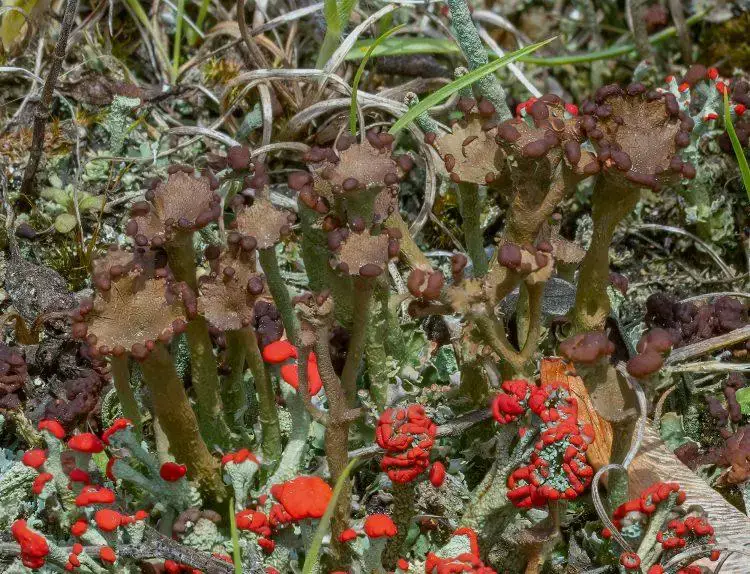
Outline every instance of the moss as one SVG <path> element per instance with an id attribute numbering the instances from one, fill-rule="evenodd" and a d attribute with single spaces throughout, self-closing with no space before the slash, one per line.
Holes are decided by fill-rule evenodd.
<path id="1" fill-rule="evenodd" d="M 750 45 L 747 41 L 747 32 L 750 27 L 750 13 L 745 12 L 740 16 L 719 24 L 706 25 L 700 38 L 701 49 L 704 50 L 702 60 L 707 64 L 719 63 L 719 70 L 726 75 L 732 75 L 736 69 L 750 69 Z"/>

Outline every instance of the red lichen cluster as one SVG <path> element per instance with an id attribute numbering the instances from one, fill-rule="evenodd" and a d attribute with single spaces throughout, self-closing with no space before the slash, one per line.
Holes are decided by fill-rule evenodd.
<path id="1" fill-rule="evenodd" d="M 298 366 L 296 362 L 297 356 L 297 349 L 288 340 L 282 341 L 275 341 L 265 346 L 263 350 L 263 358 L 265 362 L 274 365 L 281 365 L 280 370 L 280 374 L 282 379 L 295 389 L 299 389 L 299 381 Z M 323 386 L 318 367 L 316 354 L 311 352 L 308 356 L 307 367 L 308 389 L 310 396 L 316 396 Z"/>
<path id="2" fill-rule="evenodd" d="M 230 463 L 240 464 L 248 460 L 257 464 L 260 465 L 258 458 L 251 452 L 247 448 L 243 448 L 233 453 L 228 453 L 223 456 L 221 462 L 223 466 Z"/>
<path id="3" fill-rule="evenodd" d="M 45 538 L 41 535 L 28 528 L 26 521 L 18 519 L 14 522 L 11 528 L 11 533 L 16 541 L 21 547 L 21 559 L 24 566 L 33 569 L 37 569 L 44 566 L 46 557 L 49 553 L 49 547 Z"/>
<path id="4" fill-rule="evenodd" d="M 275 517 L 278 523 L 296 522 L 307 519 L 318 519 L 322 517 L 332 496 L 332 489 L 324 480 L 316 476 L 301 476 L 283 483 L 272 486 L 271 495 L 280 502 L 272 508 L 271 515 L 272 523 Z"/>
<path id="5" fill-rule="evenodd" d="M 407 483 L 413 481 L 430 466 L 430 452 L 434 444 L 437 430 L 436 426 L 426 414 L 424 409 L 421 405 L 415 404 L 404 408 L 389 408 L 381 414 L 376 430 L 376 440 L 378 445 L 387 451 L 381 461 L 380 467 L 394 483 Z"/>
<path id="6" fill-rule="evenodd" d="M 659 504 L 667 499 L 675 492 L 677 505 L 682 504 L 687 496 L 677 483 L 671 483 L 657 482 L 645 489 L 639 496 L 628 501 L 619 506 L 612 515 L 612 522 L 619 531 L 626 525 L 637 523 L 645 524 L 650 516 L 656 511 Z M 601 533 L 606 539 L 611 537 L 610 530 L 606 528 Z"/>
<path id="7" fill-rule="evenodd" d="M 333 494 L 331 487 L 322 479 L 316 476 L 300 476 L 289 481 L 271 486 L 271 494 L 278 502 L 272 504 L 268 513 L 259 508 L 249 508 L 236 513 L 235 518 L 238 529 L 252 532 L 258 535 L 257 544 L 268 554 L 274 551 L 276 543 L 271 537 L 280 529 L 288 525 L 306 520 L 319 520 L 324 514 Z M 260 504 L 265 504 L 266 496 L 259 498 Z"/>
<path id="8" fill-rule="evenodd" d="M 579 421 L 577 400 L 571 395 L 567 385 L 563 382 L 554 382 L 539 387 L 521 379 L 505 381 L 502 385 L 502 392 L 493 399 L 492 406 L 493 415 L 500 424 L 507 424 L 517 420 L 529 411 L 538 417 L 539 435 L 528 463 L 514 470 L 508 478 L 508 497 L 514 505 L 523 508 L 544 506 L 549 500 L 574 499 L 581 495 L 590 483 L 594 473 L 586 458 L 586 450 L 594 438 L 593 427 Z"/>
<path id="9" fill-rule="evenodd" d="M 686 515 L 680 506 L 685 500 L 686 496 L 677 483 L 657 482 L 646 489 L 637 497 L 628 501 L 617 508 L 612 517 L 612 522 L 618 530 L 636 525 L 642 530 L 646 528 L 651 516 L 655 514 L 660 504 L 674 496 L 674 512 L 682 513 L 681 517 L 671 519 L 656 535 L 656 540 L 662 547 L 660 562 L 665 563 L 678 554 L 692 547 L 699 548 L 706 548 L 704 555 L 714 562 L 719 558 L 719 551 L 710 547 L 715 544 L 714 530 L 705 517 L 690 513 Z M 636 553 L 624 552 L 620 556 L 620 564 L 628 571 L 640 572 L 640 559 Z M 698 566 L 688 565 L 678 570 L 676 574 L 700 574 L 701 570 Z M 664 574 L 667 570 L 659 563 L 649 567 L 648 574 Z M 612 534 L 606 527 L 601 533 L 605 538 L 610 539 Z M 698 560 L 701 556 L 694 556 L 692 560 Z"/>
<path id="10" fill-rule="evenodd" d="M 453 557 L 438 557 L 435 553 L 429 552 L 427 555 L 425 565 L 425 574 L 451 574 L 463 572 L 470 574 L 496 574 L 496 571 L 490 567 L 484 565 L 479 556 L 479 550 L 476 533 L 471 529 L 463 527 L 455 531 L 453 536 L 465 536 L 469 538 L 470 546 L 470 551 Z"/>

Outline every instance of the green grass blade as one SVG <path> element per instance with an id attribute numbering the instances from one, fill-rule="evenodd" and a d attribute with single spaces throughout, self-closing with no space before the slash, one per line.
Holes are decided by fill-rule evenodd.
<path id="1" fill-rule="evenodd" d="M 358 462 L 359 458 L 354 458 L 349 463 L 339 478 L 334 488 L 333 493 L 326 510 L 318 525 L 309 549 L 307 549 L 302 574 L 311 574 L 314 570 L 315 566 L 318 561 L 323 539 L 330 527 L 331 517 L 344 484 L 351 472 Z"/>
<path id="2" fill-rule="evenodd" d="M 433 54 L 457 54 L 461 52 L 452 40 L 435 38 L 392 38 L 380 44 L 371 57 L 394 55 Z M 558 66 L 572 64 L 582 64 L 625 56 L 636 50 L 635 44 L 623 44 L 598 51 L 549 57 L 526 56 L 519 58 L 520 62 L 546 66 Z M 357 42 L 347 55 L 346 59 L 351 61 L 361 59 L 373 41 L 368 39 Z M 650 44 L 658 44 L 677 35 L 676 27 L 669 27 L 649 37 Z M 692 16 L 685 21 L 687 26 L 695 25 L 702 20 L 710 10 L 704 10 Z M 489 52 L 489 58 L 495 58 L 494 52 Z"/>
<path id="3" fill-rule="evenodd" d="M 230 497 L 229 504 L 230 530 L 233 549 L 233 561 L 235 574 L 242 574 L 242 568 L 241 547 L 240 549 L 238 530 L 236 524 L 236 520 L 234 504 L 234 499 Z"/>
<path id="4" fill-rule="evenodd" d="M 731 120 L 730 104 L 729 103 L 728 90 L 724 91 L 724 124 L 732 145 L 733 150 L 737 159 L 740 169 L 742 181 L 749 199 L 750 199 L 750 167 L 741 144 L 739 140 Z"/>
<path id="5" fill-rule="evenodd" d="M 342 20 L 337 0 L 324 0 L 324 5 L 323 12 L 326 23 L 326 33 L 316 63 L 316 68 L 321 69 L 339 45 L 342 28 L 341 20 Z"/>
<path id="6" fill-rule="evenodd" d="M 422 113 L 445 100 L 454 93 L 470 85 L 482 77 L 495 71 L 505 65 L 518 59 L 523 56 L 532 52 L 553 41 L 557 37 L 553 37 L 548 39 L 525 47 L 488 63 L 476 69 L 444 86 L 407 111 L 403 116 L 396 121 L 389 131 L 390 134 L 395 134 L 405 127 Z"/>
<path id="7" fill-rule="evenodd" d="M 351 100 L 350 111 L 350 133 L 355 136 L 357 125 L 357 100 L 358 86 L 368 61 L 373 52 L 381 42 L 405 26 L 406 25 L 402 24 L 388 30 L 378 37 L 371 45 L 368 49 L 359 66 L 353 80 Z"/>
<path id="8" fill-rule="evenodd" d="M 338 7 L 340 26 L 340 30 L 343 30 L 349 22 L 352 10 L 357 0 L 340 0 L 340 3 Z"/>

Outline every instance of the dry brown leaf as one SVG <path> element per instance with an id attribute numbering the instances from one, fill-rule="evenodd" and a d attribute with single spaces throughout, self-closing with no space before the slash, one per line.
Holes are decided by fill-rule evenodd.
<path id="1" fill-rule="evenodd" d="M 579 419 L 584 423 L 591 424 L 595 432 L 595 439 L 589 446 L 587 450 L 587 458 L 592 467 L 597 470 L 609 462 L 612 448 L 613 435 L 610 423 L 601 417 L 596 411 L 582 379 L 576 375 L 573 365 L 557 358 L 542 359 L 541 368 L 541 376 L 542 384 L 549 382 L 563 380 L 567 383 L 573 396 L 577 399 Z"/>
<path id="2" fill-rule="evenodd" d="M 708 514 L 709 519 L 714 528 L 718 545 L 750 552 L 750 520 L 680 461 L 666 446 L 655 429 L 647 422 L 646 428 L 639 452 L 629 468 L 630 490 L 631 496 L 637 496 L 641 491 L 657 481 L 669 481 L 679 483 L 687 495 L 685 506 L 700 505 Z M 747 557 L 735 554 L 731 556 L 722 569 L 721 574 L 747 574 L 750 570 L 747 561 Z M 710 561 L 704 564 L 711 568 Z"/>

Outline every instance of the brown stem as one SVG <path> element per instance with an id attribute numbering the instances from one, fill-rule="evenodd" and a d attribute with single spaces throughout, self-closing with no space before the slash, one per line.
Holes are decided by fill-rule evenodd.
<path id="1" fill-rule="evenodd" d="M 349 525 L 351 501 L 352 479 L 348 476 L 345 480 L 336 503 L 331 522 L 331 552 L 334 568 L 339 569 L 346 569 L 350 560 L 348 544 L 339 543 L 338 537 Z M 331 476 L 332 483 L 337 483 L 348 463 L 348 439 L 350 422 L 336 420 L 330 417 L 325 434 L 325 446 L 326 458 Z"/>
<path id="2" fill-rule="evenodd" d="M 161 343 L 157 343 L 149 355 L 141 364 L 145 383 L 149 389 L 156 416 L 170 443 L 170 449 L 177 461 L 186 464 L 190 478 L 197 482 L 202 492 L 212 500 L 220 501 L 224 499 L 226 494 L 221 477 L 218 461 L 212 457 L 200 433 L 195 415 L 193 411 L 182 383 L 176 371 L 170 354 Z"/>
<path id="3" fill-rule="evenodd" d="M 578 286 L 575 305 L 572 314 L 574 332 L 578 332 L 602 329 L 610 310 L 610 306 L 607 288 L 609 281 L 609 249 L 616 227 L 635 207 L 639 199 L 640 194 L 631 190 L 614 186 L 604 178 L 600 178 L 595 186 L 592 203 L 593 234 L 590 246 L 583 260 L 578 279 Z"/>
<path id="4" fill-rule="evenodd" d="M 229 445 L 230 435 L 229 428 L 224 417 L 216 358 L 214 354 L 207 323 L 203 317 L 198 316 L 188 322 L 186 334 L 189 345 L 192 383 L 195 395 L 197 412 L 202 433 L 211 446 L 225 447 Z M 170 267 L 176 279 L 185 283 L 197 294 L 198 293 L 196 256 L 192 232 L 179 232 L 166 245 Z"/>
<path id="5" fill-rule="evenodd" d="M 382 557 L 383 564 L 389 571 L 394 569 L 399 558 L 403 556 L 402 552 L 404 544 L 409 533 L 409 527 L 416 513 L 415 497 L 416 485 L 414 481 L 403 484 L 394 483 L 393 488 L 393 501 L 391 517 L 397 527 L 398 531 L 396 535 L 389 539 Z"/>
<path id="6" fill-rule="evenodd" d="M 243 40 L 250 54 L 251 62 L 256 69 L 270 69 L 269 63 L 248 30 L 245 15 L 245 0 L 237 0 L 237 5 L 236 10 L 239 30 Z M 287 90 L 285 86 L 277 81 L 270 82 L 275 92 L 290 104 L 293 110 L 296 110 L 298 106 L 292 94 Z"/>
<path id="7" fill-rule="evenodd" d="M 244 426 L 238 419 L 239 414 L 247 404 L 247 398 L 244 383 L 244 378 L 246 359 L 246 346 L 242 334 L 238 331 L 227 331 L 226 336 L 227 345 L 226 354 L 226 361 L 230 371 L 229 375 L 224 378 L 221 395 L 223 406 L 225 410 L 224 416 L 230 427 L 239 430 Z"/>
<path id="8" fill-rule="evenodd" d="M 206 320 L 199 316 L 187 322 L 186 334 L 189 345 L 191 360 L 191 378 L 196 401 L 196 407 L 202 433 L 211 446 L 225 447 L 229 445 L 230 433 L 224 414 L 224 409 L 220 391 L 221 389 L 216 364 L 216 358 L 214 354 Z"/>
<path id="9" fill-rule="evenodd" d="M 481 335 L 485 343 L 489 345 L 496 354 L 510 364 L 514 372 L 519 374 L 523 372 L 523 362 L 519 354 L 508 341 L 504 326 L 501 319 L 495 319 L 488 314 L 492 311 L 488 309 L 485 314 L 476 314 L 471 316 Z"/>
<path id="10" fill-rule="evenodd" d="M 632 32 L 639 57 L 643 60 L 649 59 L 653 55 L 653 50 L 649 40 L 648 32 L 646 27 L 645 14 L 647 0 L 626 0 L 630 10 L 630 17 L 628 23 Z"/>
<path id="11" fill-rule="evenodd" d="M 29 159 L 24 174 L 20 191 L 19 208 L 24 211 L 30 211 L 38 194 L 34 185 L 35 176 L 38 168 L 43 150 L 46 126 L 55 87 L 66 55 L 69 36 L 75 22 L 78 4 L 78 0 L 67 0 L 59 37 L 53 53 L 51 66 L 43 87 L 41 97 L 34 110 L 34 117 L 32 129 L 32 142 Z"/>
<path id="12" fill-rule="evenodd" d="M 325 452 L 333 484 L 338 481 L 348 463 L 348 442 L 349 430 L 352 420 L 347 398 L 341 381 L 336 374 L 331 360 L 329 346 L 329 333 L 330 325 L 323 321 L 316 325 L 315 347 L 319 370 L 329 405 L 325 437 Z M 350 512 L 352 483 L 348 477 L 344 483 L 335 507 L 331 522 L 331 552 L 334 565 L 337 569 L 346 567 L 350 558 L 347 545 L 339 542 L 338 537 L 348 526 Z M 353 333 L 347 356 L 347 365 L 352 351 L 354 335 Z M 364 326 L 355 322 L 353 326 L 364 330 Z"/>
<path id="13" fill-rule="evenodd" d="M 542 302 L 544 293 L 545 283 L 539 283 L 532 285 L 526 285 L 528 296 L 528 314 L 527 318 L 528 322 L 528 329 L 526 337 L 520 353 L 519 358 L 525 363 L 529 361 L 538 348 L 540 335 L 542 328 Z"/>
<path id="14" fill-rule="evenodd" d="M 677 29 L 682 57 L 685 64 L 689 64 L 693 62 L 692 55 L 692 44 L 689 30 L 686 26 L 682 0 L 669 0 L 669 7 L 676 30 Z"/>
<path id="15" fill-rule="evenodd" d="M 375 282 L 371 279 L 356 277 L 354 283 L 355 293 L 350 342 L 348 348 L 346 360 L 342 373 L 341 383 L 350 406 L 355 403 L 357 390 L 356 384 L 357 376 L 365 349 L 366 335 L 370 312 L 370 300 L 372 296 Z M 329 339 L 325 339 L 326 347 Z"/>
<path id="16" fill-rule="evenodd" d="M 504 235 L 504 240 L 522 245 L 529 243 L 533 244 L 543 223 L 547 222 L 555 209 L 566 196 L 574 190 L 578 179 L 559 162 L 556 167 L 549 170 L 549 165 L 544 173 L 535 173 L 531 174 L 524 170 L 513 180 L 515 192 L 510 208 Z M 542 169 L 542 163 L 537 166 Z"/>

